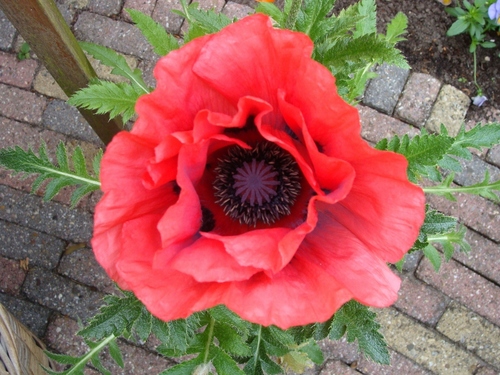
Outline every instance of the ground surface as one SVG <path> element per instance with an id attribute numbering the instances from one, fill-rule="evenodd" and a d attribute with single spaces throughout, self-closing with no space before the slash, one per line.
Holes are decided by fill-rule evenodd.
<path id="1" fill-rule="evenodd" d="M 446 32 L 455 19 L 445 12 L 445 6 L 435 0 L 418 1 L 408 0 L 377 0 L 377 11 L 379 32 L 385 32 L 385 25 L 399 12 L 403 12 L 408 18 L 408 32 L 406 36 L 407 40 L 400 43 L 399 47 L 403 52 L 414 71 L 430 74 L 445 83 L 450 84 L 462 90 L 471 97 L 476 94 L 473 76 L 473 56 L 469 51 L 470 40 L 468 35 L 460 35 L 453 37 L 447 37 Z M 477 80 L 488 100 L 482 108 L 471 108 L 468 115 L 470 119 L 476 121 L 480 118 L 493 120 L 494 115 L 500 108 L 500 36 L 494 33 L 489 33 L 489 40 L 495 40 L 498 47 L 491 49 L 478 48 L 478 69 Z M 356 2 L 353 0 L 336 0 L 336 11 Z M 241 3 L 252 4 L 253 0 L 240 0 Z"/>

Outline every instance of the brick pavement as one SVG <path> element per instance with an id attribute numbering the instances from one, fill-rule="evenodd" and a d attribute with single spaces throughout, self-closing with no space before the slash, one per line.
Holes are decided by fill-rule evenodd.
<path id="1" fill-rule="evenodd" d="M 461 196 L 454 202 L 430 196 L 431 205 L 446 213 L 456 215 L 469 229 L 468 238 L 473 248 L 471 254 L 458 254 L 436 274 L 428 262 L 418 254 L 412 254 L 405 264 L 400 298 L 393 307 L 379 312 L 379 319 L 391 350 L 392 366 L 377 365 L 360 356 L 353 344 L 325 341 L 321 343 L 326 359 L 325 365 L 306 371 L 310 375 L 355 374 L 464 374 L 485 375 L 500 374 L 500 206 L 482 198 Z M 40 196 L 29 194 L 31 182 L 13 178 L 4 170 L 0 170 L 0 301 L 54 350 L 75 354 L 84 352 L 83 343 L 73 335 L 78 329 L 77 319 L 87 319 L 97 308 L 104 293 L 112 292 L 112 284 L 93 258 L 89 245 L 92 227 L 92 213 L 99 194 L 86 199 L 75 209 L 69 209 L 67 192 L 51 202 L 44 203 Z M 63 95 L 36 59 L 17 61 L 15 53 L 23 41 L 0 11 L 0 147 L 17 145 L 38 147 L 42 139 L 52 148 L 61 139 L 71 148 L 80 143 L 89 157 L 102 145 L 75 109 L 65 104 Z M 433 129 L 444 120 L 452 132 L 464 121 L 469 101 L 460 91 L 426 74 L 385 67 L 379 67 L 380 77 L 371 82 L 362 103 L 358 106 L 363 126 L 363 136 L 372 143 L 394 134 L 416 134 L 424 126 Z M 150 15 L 173 33 L 182 31 L 182 21 L 169 10 L 179 8 L 178 0 L 57 0 L 58 6 L 78 38 L 103 44 L 125 55 L 130 65 L 144 68 L 147 82 L 152 83 L 151 70 L 156 57 L 132 24 L 124 8 L 138 9 Z M 125 370 L 113 367 L 113 374 L 155 374 L 172 363 L 158 356 L 153 352 L 152 342 L 138 347 L 129 342 L 120 342 L 125 354 Z M 454 182 L 461 184 L 477 180 L 487 168 L 497 179 L 500 175 L 500 146 L 476 156 Z M 215 7 L 231 17 L 241 17 L 251 12 L 251 8 L 241 4 L 216 0 L 201 0 L 203 8 Z M 500 122 L 500 114 L 488 112 L 488 117 Z M 97 68 L 101 75 L 111 78 L 105 70 Z"/>

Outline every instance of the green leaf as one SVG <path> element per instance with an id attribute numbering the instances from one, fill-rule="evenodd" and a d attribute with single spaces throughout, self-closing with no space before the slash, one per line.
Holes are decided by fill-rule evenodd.
<path id="1" fill-rule="evenodd" d="M 424 222 L 421 228 L 421 231 L 426 234 L 437 234 L 446 233 L 450 231 L 455 229 L 457 224 L 457 220 L 455 217 L 447 216 L 440 212 L 433 210 L 427 210 Z"/>
<path id="2" fill-rule="evenodd" d="M 374 0 L 362 0 L 357 3 L 357 8 L 359 13 L 363 18 L 363 22 L 359 22 L 356 26 L 356 30 L 353 35 L 355 39 L 356 38 L 367 35 L 376 33 L 376 4 Z"/>
<path id="3" fill-rule="evenodd" d="M 193 375 L 195 370 L 199 365 L 203 364 L 203 359 L 199 357 L 196 357 L 196 358 L 186 361 L 183 362 L 164 371 L 159 374 L 161 375 Z"/>
<path id="4" fill-rule="evenodd" d="M 62 142 L 57 145 L 56 154 L 58 165 L 51 162 L 47 153 L 46 145 L 42 143 L 37 156 L 30 148 L 26 151 L 17 146 L 13 148 L 0 149 L 0 164 L 6 168 L 24 174 L 34 174 L 38 175 L 32 186 L 32 192 L 38 191 L 44 181 L 51 180 L 46 187 L 44 195 L 45 200 L 52 199 L 64 186 L 78 186 L 71 196 L 71 205 L 76 205 L 81 198 L 86 194 L 99 189 L 101 184 L 98 179 L 89 175 L 86 168 L 83 153 L 79 147 L 76 148 L 72 156 L 72 162 L 74 170 L 71 169 L 66 149 Z"/>
<path id="5" fill-rule="evenodd" d="M 387 345 L 382 335 L 379 331 L 380 326 L 375 320 L 376 314 L 368 309 L 368 308 L 353 300 L 343 305 L 334 316 L 331 327 L 330 336 L 331 339 L 338 340 L 346 333 L 348 342 L 352 342 L 357 339 L 359 349 L 367 356 L 374 361 L 381 364 L 389 364 L 390 358 Z"/>
<path id="6" fill-rule="evenodd" d="M 198 9 L 198 3 L 194 2 L 188 6 L 185 0 L 181 0 L 182 11 L 178 10 L 173 10 L 171 11 L 185 18 L 189 23 L 189 29 L 187 34 L 184 38 L 184 41 L 187 42 L 197 37 L 217 32 L 231 23 L 231 19 L 222 13 L 211 10 L 206 11 Z"/>
<path id="7" fill-rule="evenodd" d="M 430 244 L 427 245 L 427 246 L 423 248 L 423 253 L 425 257 L 429 259 L 435 270 L 437 272 L 439 271 L 441 264 L 441 258 L 440 254 L 435 247 Z"/>
<path id="8" fill-rule="evenodd" d="M 141 315 L 146 313 L 141 302 L 130 292 L 123 291 L 124 297 L 109 295 L 104 298 L 106 305 L 101 308 L 99 313 L 93 317 L 86 327 L 78 333 L 85 338 L 98 340 L 111 335 L 128 337 L 129 336 L 136 321 L 141 318 Z"/>
<path id="9" fill-rule="evenodd" d="M 122 115 L 124 124 L 135 115 L 135 105 L 140 95 L 131 85 L 123 83 L 116 83 L 105 81 L 100 81 L 91 85 L 76 92 L 68 101 L 69 104 L 82 108 L 94 110 L 99 114 L 109 113 L 110 119 Z"/>
<path id="10" fill-rule="evenodd" d="M 468 29 L 469 25 L 469 24 L 465 19 L 461 18 L 459 18 L 453 23 L 447 32 L 447 36 L 454 36 L 460 34 L 464 32 Z"/>
<path id="11" fill-rule="evenodd" d="M 416 182 L 419 177 L 426 177 L 428 172 L 427 167 L 434 167 L 443 157 L 448 151 L 454 142 L 453 138 L 443 134 L 423 134 L 415 136 L 411 140 L 406 134 L 401 138 L 396 135 L 390 141 L 384 140 L 380 141 L 375 147 L 378 149 L 383 149 L 396 152 L 405 156 L 408 161 L 408 177 L 412 182 Z"/>
<path id="12" fill-rule="evenodd" d="M 153 317 L 152 326 L 152 331 L 155 335 L 162 343 L 156 350 L 166 356 L 175 357 L 181 356 L 186 354 L 187 350 L 191 345 L 196 336 L 197 330 L 202 327 L 199 315 L 194 314 L 186 319 L 181 319 L 165 322 Z"/>
<path id="13" fill-rule="evenodd" d="M 104 374 L 110 374 L 109 371 L 104 368 L 100 362 L 99 357 L 99 353 L 107 346 L 113 347 L 113 351 L 117 350 L 116 342 L 116 338 L 114 335 L 110 335 L 99 342 L 95 343 L 89 341 L 85 341 L 90 348 L 90 351 L 81 356 L 73 357 L 66 355 L 51 353 L 46 351 L 45 354 L 53 360 L 63 364 L 70 364 L 71 366 L 66 370 L 59 373 L 43 367 L 44 371 L 51 375 L 84 375 L 84 370 L 86 365 L 89 361 Z M 117 363 L 120 365 L 121 354 L 114 353 L 112 356 L 113 359 L 118 359 Z"/>
<path id="14" fill-rule="evenodd" d="M 386 40 L 391 43 L 395 44 L 402 41 L 407 40 L 401 36 L 407 33 L 408 20 L 405 14 L 400 12 L 396 14 L 396 15 L 387 26 L 386 36 Z"/>
<path id="15" fill-rule="evenodd" d="M 463 193 L 478 195 L 494 202 L 500 202 L 500 195 L 495 191 L 500 191 L 500 180 L 495 182 L 490 182 L 489 172 L 486 171 L 484 179 L 480 182 L 472 185 L 464 186 L 451 186 L 453 179 L 453 174 L 449 176 L 439 185 L 423 188 L 424 192 L 433 194 L 443 196 L 451 200 L 455 200 L 452 194 Z"/>
<path id="16" fill-rule="evenodd" d="M 158 55 L 163 56 L 174 50 L 179 48 L 179 44 L 177 39 L 166 31 L 160 24 L 154 21 L 151 17 L 133 9 L 125 9 L 128 13 L 133 21 L 151 45 L 153 46 L 154 50 Z"/>
<path id="17" fill-rule="evenodd" d="M 212 362 L 216 370 L 218 375 L 246 375 L 238 366 L 237 362 L 230 356 L 225 352 L 217 347 L 212 345 L 210 349 L 211 355 L 213 358 Z"/>
<path id="18" fill-rule="evenodd" d="M 143 80 L 141 71 L 138 69 L 132 70 L 127 63 L 124 57 L 113 50 L 103 46 L 87 42 L 79 42 L 82 49 L 104 64 L 105 65 L 113 68 L 111 73 L 122 76 L 130 80 L 131 84 L 138 93 L 142 94 L 151 92 Z"/>
<path id="19" fill-rule="evenodd" d="M 283 13 L 277 6 L 272 3 L 263 2 L 259 2 L 258 6 L 255 8 L 256 13 L 261 13 L 270 16 L 282 29 L 284 26 L 285 19 Z"/>

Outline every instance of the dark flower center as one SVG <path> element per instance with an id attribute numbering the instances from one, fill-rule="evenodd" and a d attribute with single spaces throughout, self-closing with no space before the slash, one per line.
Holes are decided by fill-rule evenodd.
<path id="1" fill-rule="evenodd" d="M 301 189 L 301 175 L 297 164 L 294 159 L 289 153 L 272 143 L 268 142 L 259 142 L 252 150 L 246 149 L 237 146 L 229 148 L 223 158 L 219 159 L 218 164 L 214 170 L 216 176 L 213 185 L 217 203 L 222 207 L 226 215 L 242 224 L 255 226 L 259 222 L 267 224 L 272 224 L 282 217 L 289 215 L 298 195 Z"/>

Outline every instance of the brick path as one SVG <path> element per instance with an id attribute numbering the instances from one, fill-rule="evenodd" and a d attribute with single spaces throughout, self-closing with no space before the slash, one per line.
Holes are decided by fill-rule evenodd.
<path id="1" fill-rule="evenodd" d="M 307 374 L 464 374 L 487 375 L 500 374 L 500 207 L 483 198 L 460 196 L 455 203 L 431 196 L 430 201 L 435 208 L 456 216 L 469 228 L 468 238 L 473 248 L 471 255 L 458 254 L 436 274 L 427 261 L 417 254 L 410 256 L 404 268 L 400 298 L 393 308 L 381 310 L 378 315 L 391 350 L 392 367 L 378 366 L 359 356 L 354 346 L 343 342 L 321 342 L 327 359 L 323 367 L 309 370 Z M 75 210 L 68 207 L 68 192 L 45 204 L 39 196 L 29 194 L 31 180 L 12 179 L 4 169 L 0 171 L 0 301 L 54 350 L 75 354 L 84 352 L 84 345 L 73 335 L 78 329 L 77 319 L 86 319 L 97 311 L 102 296 L 112 290 L 112 284 L 96 263 L 88 246 L 92 230 L 92 210 L 99 197 L 95 195 L 81 202 Z M 88 157 L 96 153 L 101 143 L 76 111 L 64 103 L 65 96 L 36 59 L 17 61 L 15 52 L 23 41 L 0 11 L 0 147 L 16 145 L 37 147 L 43 139 L 51 148 L 61 139 L 71 148 L 80 143 Z M 379 79 L 372 81 L 359 108 L 363 125 L 363 135 L 370 143 L 394 134 L 415 133 L 423 126 L 433 129 L 444 121 L 453 133 L 463 121 L 470 101 L 463 93 L 425 74 L 382 66 Z M 134 8 L 149 14 L 172 32 L 179 33 L 183 22 L 169 10 L 180 6 L 177 0 L 59 0 L 59 7 L 79 39 L 100 43 L 125 54 L 130 65 L 142 67 L 151 86 L 150 72 L 156 57 L 139 33 L 130 23 L 124 8 Z M 126 364 L 125 371 L 113 366 L 113 374 L 156 374 L 172 363 L 155 355 L 152 342 L 139 347 L 122 341 Z M 500 146 L 490 151 L 475 155 L 474 159 L 456 179 L 457 184 L 478 182 L 486 169 L 496 178 L 500 178 Z M 201 0 L 205 8 L 214 7 L 231 16 L 240 17 L 252 10 L 241 4 L 219 0 Z M 113 79 L 104 68 L 98 67 L 101 76 Z M 494 113 L 493 118 L 500 122 L 500 113 Z"/>

